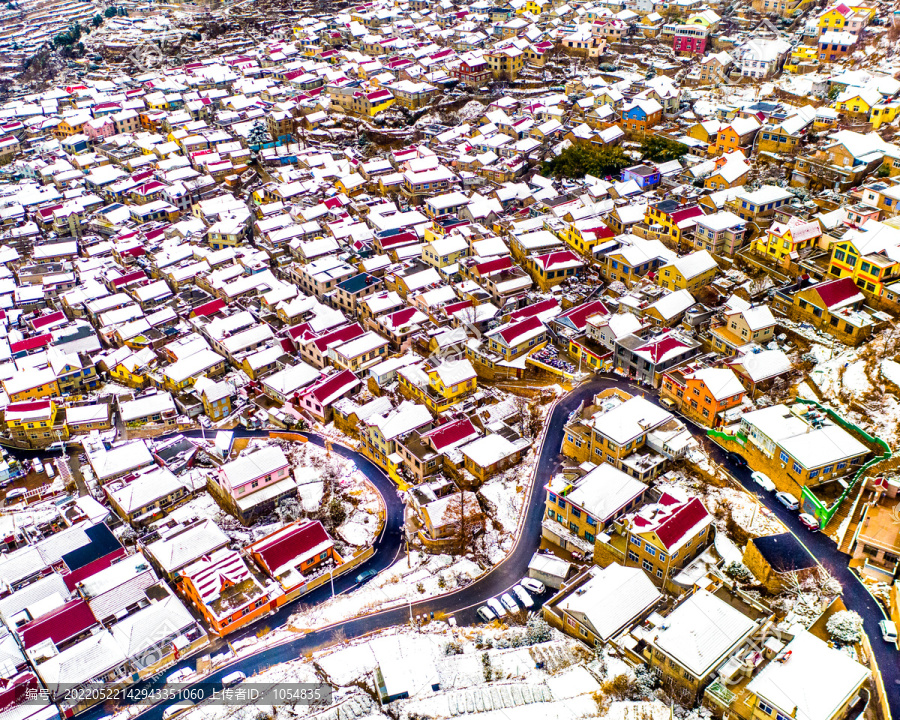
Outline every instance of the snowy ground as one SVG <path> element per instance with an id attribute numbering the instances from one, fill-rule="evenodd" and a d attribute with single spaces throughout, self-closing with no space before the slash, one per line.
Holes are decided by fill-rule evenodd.
<path id="1" fill-rule="evenodd" d="M 354 548 L 365 547 L 372 543 L 380 530 L 379 516 L 381 502 L 377 492 L 352 461 L 311 443 L 293 442 L 254 437 L 241 452 L 247 454 L 259 448 L 276 443 L 280 446 L 289 460 L 294 478 L 298 484 L 298 498 L 301 514 L 312 514 L 318 511 L 324 496 L 326 476 L 332 478 L 336 486 L 354 501 L 345 505 L 347 517 L 334 533 L 336 537 Z M 210 495 L 204 494 L 169 514 L 169 518 L 184 521 L 194 518 L 211 517 L 236 541 L 247 544 L 282 527 L 291 518 L 274 515 L 247 528 L 241 527 L 221 510 Z M 212 441 L 206 441 L 205 445 L 211 454 Z"/>
<path id="2" fill-rule="evenodd" d="M 821 396 L 838 411 L 863 428 L 887 441 L 892 446 L 900 442 L 900 399 L 897 394 L 900 386 L 900 355 L 897 351 L 898 332 L 892 328 L 884 332 L 871 341 L 857 348 L 829 347 L 815 343 L 810 351 L 818 363 L 809 375 L 809 381 L 814 383 Z M 818 398 L 803 382 L 797 389 L 801 397 Z"/>
<path id="3" fill-rule="evenodd" d="M 363 586 L 352 591 L 311 607 L 301 607 L 292 617 L 288 624 L 296 630 L 309 630 L 319 628 L 377 610 L 419 601 L 468 584 L 484 572 L 477 564 L 466 558 L 454 558 L 448 555 L 431 555 L 411 550 L 408 560 L 405 555 L 399 555 L 394 563 Z"/>
<path id="4" fill-rule="evenodd" d="M 660 478 L 657 486 L 659 490 L 675 489 L 686 495 L 700 498 L 708 510 L 716 519 L 716 524 L 723 532 L 729 512 L 734 521 L 749 534 L 756 537 L 782 533 L 787 529 L 762 503 L 758 503 L 750 494 L 739 489 L 728 487 L 716 487 L 709 485 L 706 481 L 676 473 L 670 472 Z"/>
<path id="5" fill-rule="evenodd" d="M 310 608 L 301 608 L 291 619 L 291 626 L 298 630 L 315 629 L 356 616 L 425 599 L 468 584 L 488 570 L 469 558 L 446 555 L 432 555 L 412 550 L 408 557 L 400 555 L 391 566 L 360 588 Z M 539 443 L 534 443 L 522 462 L 485 482 L 479 491 L 494 509 L 484 535 L 485 554 L 490 565 L 496 565 L 511 551 L 524 507 L 527 489 L 538 459 Z M 341 536 L 348 542 L 354 544 L 378 526 L 360 521 L 360 513 L 371 507 L 363 502 L 341 527 Z M 545 422 L 552 402 L 538 407 Z M 559 386 L 551 386 L 558 396 L 564 392 Z"/>
<path id="6" fill-rule="evenodd" d="M 269 669 L 247 679 L 247 684 L 270 687 L 289 682 L 326 682 L 334 688 L 332 704 L 327 707 L 242 705 L 237 707 L 201 706 L 182 715 L 191 720 L 256 720 L 262 715 L 273 720 L 293 720 L 298 717 L 343 720 L 351 718 L 439 719 L 464 714 L 478 714 L 485 720 L 504 720 L 514 712 L 519 720 L 575 720 L 598 715 L 597 697 L 605 681 L 620 675 L 634 677 L 631 668 L 620 660 L 607 656 L 596 657 L 581 644 L 552 630 L 535 644 L 519 645 L 526 629 L 501 626 L 455 628 L 436 621 L 423 627 L 419 633 L 409 628 L 394 628 L 367 639 L 339 645 Z M 374 670 L 381 665 L 387 670 L 393 667 L 393 682 L 411 677 L 410 697 L 390 704 L 390 716 L 372 696 Z M 648 702 L 612 702 L 607 715 L 615 720 L 664 720 L 669 717 L 669 708 L 655 700 Z M 486 680 L 486 667 L 490 667 L 490 681 Z"/>

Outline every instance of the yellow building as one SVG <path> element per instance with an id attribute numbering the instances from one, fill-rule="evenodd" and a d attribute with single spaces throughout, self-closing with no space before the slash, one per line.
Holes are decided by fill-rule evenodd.
<path id="1" fill-rule="evenodd" d="M 817 64 L 818 60 L 818 51 L 817 47 L 799 46 L 792 51 L 790 56 L 784 66 L 785 72 L 795 73 L 799 71 L 801 65 L 810 65 Z"/>
<path id="2" fill-rule="evenodd" d="M 676 200 L 666 199 L 647 206 L 644 217 L 644 222 L 649 226 L 661 226 L 660 234 L 667 237 L 672 243 L 680 243 L 682 235 L 681 223 L 691 218 L 701 216 L 705 214 L 698 204 L 682 204 Z"/>
<path id="3" fill-rule="evenodd" d="M 593 217 L 574 221 L 569 223 L 561 230 L 557 234 L 564 242 L 577 252 L 588 257 L 593 257 L 593 249 L 602 243 L 615 237 L 615 233 L 598 217 Z"/>
<path id="4" fill-rule="evenodd" d="M 821 228 L 818 222 L 805 222 L 795 218 L 786 224 L 777 222 L 772 225 L 764 236 L 760 236 L 756 239 L 755 248 L 756 253 L 763 255 L 783 267 L 788 267 L 792 262 L 797 263 L 804 249 L 815 247 L 821 234 Z"/>
<path id="5" fill-rule="evenodd" d="M 862 242 L 866 236 L 862 235 L 853 240 L 845 240 L 834 244 L 829 265 L 829 278 L 851 278 L 858 288 L 878 296 L 882 295 L 884 285 L 896 281 L 900 274 L 900 264 L 879 251 L 881 246 L 873 252 L 868 252 L 868 248 Z"/>
<path id="6" fill-rule="evenodd" d="M 109 369 L 110 376 L 125 385 L 136 388 L 143 388 L 148 384 L 147 365 L 156 359 L 152 350 L 146 349 L 134 353 Z"/>
<path id="7" fill-rule="evenodd" d="M 26 440 L 33 444 L 49 444 L 56 441 L 67 439 L 69 435 L 68 429 L 65 423 L 65 413 L 59 414 L 56 404 L 51 400 L 42 400 L 38 401 L 13 403 L 6 407 L 4 417 L 9 434 L 14 438 Z"/>
<path id="8" fill-rule="evenodd" d="M 816 131 L 830 130 L 836 128 L 840 120 L 840 115 L 832 108 L 823 108 L 817 109 L 815 118 L 813 122 L 813 130 Z"/>
<path id="9" fill-rule="evenodd" d="M 477 376 L 474 368 L 469 360 L 462 359 L 455 361 L 445 361 L 433 368 L 427 368 L 421 365 L 406 366 L 398 371 L 399 387 L 403 395 L 425 405 L 435 414 L 441 413 L 458 403 L 461 399 L 474 393 L 477 389 Z"/>
<path id="10" fill-rule="evenodd" d="M 59 392 L 57 379 L 53 370 L 49 368 L 45 369 L 16 373 L 11 378 L 1 381 L 11 403 L 16 403 L 58 396 Z"/>
<path id="11" fill-rule="evenodd" d="M 875 7 L 861 4 L 855 6 L 840 2 L 833 4 L 819 16 L 817 25 L 819 35 L 829 31 L 844 31 L 857 34 L 863 30 L 875 13 Z"/>
<path id="12" fill-rule="evenodd" d="M 678 258 L 670 263 L 661 266 L 657 275 L 658 285 L 672 291 L 681 290 L 687 290 L 692 291 L 710 284 L 717 275 L 719 268 L 715 260 L 707 250 L 700 250 Z"/>
<path id="13" fill-rule="evenodd" d="M 891 123 L 900 113 L 900 102 L 896 101 L 880 103 L 873 106 L 870 112 L 869 119 L 872 124 L 872 129 L 878 129 L 881 125 Z"/>
<path id="14" fill-rule="evenodd" d="M 831 106 L 840 115 L 849 119 L 863 122 L 867 120 L 873 108 L 882 102 L 882 95 L 875 89 L 860 89 L 853 88 L 845 91 L 837 97 Z"/>
<path id="15" fill-rule="evenodd" d="M 503 79 L 511 81 L 516 80 L 518 75 L 524 66 L 524 53 L 520 50 L 514 47 L 509 48 L 495 49 L 485 53 L 484 58 L 487 62 L 494 79 Z"/>
<path id="16" fill-rule="evenodd" d="M 425 246 L 422 251 L 422 260 L 429 265 L 436 268 L 443 268 L 455 263 L 462 258 L 467 256 L 469 251 L 468 241 L 461 235 L 451 235 L 436 239 Z"/>

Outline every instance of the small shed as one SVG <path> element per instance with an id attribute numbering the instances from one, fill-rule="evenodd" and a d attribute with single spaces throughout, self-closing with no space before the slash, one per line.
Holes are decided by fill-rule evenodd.
<path id="1" fill-rule="evenodd" d="M 528 566 L 528 576 L 541 582 L 548 587 L 559 589 L 568 577 L 572 569 L 572 564 L 554 555 L 547 553 L 538 552 L 532 558 Z"/>

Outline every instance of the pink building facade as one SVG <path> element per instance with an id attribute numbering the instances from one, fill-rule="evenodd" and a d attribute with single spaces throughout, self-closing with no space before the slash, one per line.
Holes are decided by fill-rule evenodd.
<path id="1" fill-rule="evenodd" d="M 673 50 L 679 54 L 690 54 L 701 55 L 705 54 L 707 41 L 709 32 L 707 28 L 695 25 L 684 25 L 677 27 L 673 39 Z"/>

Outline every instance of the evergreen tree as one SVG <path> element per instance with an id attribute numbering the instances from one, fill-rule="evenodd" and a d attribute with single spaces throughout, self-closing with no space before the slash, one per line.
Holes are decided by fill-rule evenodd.
<path id="1" fill-rule="evenodd" d="M 247 137 L 247 142 L 249 147 L 256 149 L 262 146 L 268 139 L 268 133 L 264 124 L 261 119 L 258 118 L 251 127 Z"/>
<path id="2" fill-rule="evenodd" d="M 562 151 L 559 155 L 544 163 L 541 172 L 546 175 L 551 175 L 555 177 L 582 178 L 587 174 L 600 177 L 617 174 L 624 168 L 633 164 L 633 160 L 626 155 L 621 147 L 597 146 L 587 143 L 575 143 Z"/>

